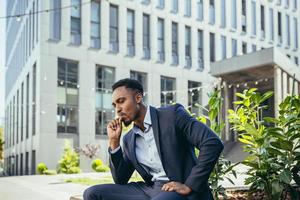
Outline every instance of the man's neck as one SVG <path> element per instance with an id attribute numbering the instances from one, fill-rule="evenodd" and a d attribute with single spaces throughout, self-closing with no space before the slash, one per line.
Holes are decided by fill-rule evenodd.
<path id="1" fill-rule="evenodd" d="M 141 102 L 139 115 L 138 117 L 134 122 L 135 125 L 137 126 L 143 131 L 145 130 L 144 123 L 144 119 L 146 115 L 147 109 L 147 107 L 142 103 Z"/>

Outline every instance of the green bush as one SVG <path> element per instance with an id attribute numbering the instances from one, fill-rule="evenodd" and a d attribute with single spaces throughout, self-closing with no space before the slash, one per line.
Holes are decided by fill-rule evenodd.
<path id="1" fill-rule="evenodd" d="M 71 174 L 80 173 L 81 171 L 79 167 L 79 154 L 75 152 L 73 148 L 70 145 L 69 141 L 66 140 L 65 142 L 64 153 L 62 157 L 59 161 L 59 165 L 58 172 L 60 173 Z"/>
<path id="2" fill-rule="evenodd" d="M 104 165 L 102 161 L 100 159 L 96 159 L 92 161 L 92 169 L 97 172 L 106 172 L 110 170 L 108 166 Z"/>
<path id="3" fill-rule="evenodd" d="M 249 167 L 247 173 L 248 177 L 245 181 L 246 184 L 250 184 L 253 191 L 261 190 L 265 192 L 268 200 L 274 200 L 285 199 L 285 191 L 289 192 L 292 200 L 300 198 L 292 185 L 294 181 L 299 187 L 300 183 L 299 173 L 300 165 L 300 147 L 299 143 L 300 131 L 300 96 L 288 96 L 279 106 L 279 116 L 276 118 L 266 117 L 262 120 L 259 119 L 259 112 L 262 107 L 263 102 L 272 96 L 273 92 L 267 92 L 262 95 L 255 89 L 250 89 L 240 93 L 235 93 L 241 100 L 234 102 L 238 107 L 234 110 L 229 110 L 229 121 L 233 126 L 233 130 L 239 132 L 239 139 L 244 145 L 244 150 L 250 154 L 243 163 Z"/>
<path id="4" fill-rule="evenodd" d="M 40 174 L 45 174 L 45 171 L 49 170 L 48 169 L 45 163 L 42 162 L 38 164 L 37 168 L 37 172 Z"/>
<path id="5" fill-rule="evenodd" d="M 44 173 L 46 175 L 56 175 L 57 174 L 56 170 L 45 170 Z"/>

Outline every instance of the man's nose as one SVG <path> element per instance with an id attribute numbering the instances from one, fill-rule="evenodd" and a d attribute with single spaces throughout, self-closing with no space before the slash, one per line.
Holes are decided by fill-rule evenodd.
<path id="1" fill-rule="evenodd" d="M 116 112 L 119 114 L 122 110 L 123 109 L 119 106 L 116 106 Z"/>

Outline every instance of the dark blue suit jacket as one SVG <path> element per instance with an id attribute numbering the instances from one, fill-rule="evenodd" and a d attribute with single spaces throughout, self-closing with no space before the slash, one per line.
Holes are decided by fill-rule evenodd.
<path id="1" fill-rule="evenodd" d="M 195 200 L 204 199 L 202 200 L 212 199 L 208 184 L 208 179 L 220 154 L 223 149 L 223 145 L 221 141 L 215 133 L 205 125 L 198 121 L 187 113 L 182 105 L 177 104 L 157 109 L 150 106 L 150 112 L 154 136 L 157 147 L 162 163 L 164 169 L 170 181 L 175 181 L 183 183 L 190 187 L 193 191 L 188 199 Z M 142 177 L 147 185 L 153 185 L 151 180 L 152 176 L 148 173 L 143 168 L 137 161 L 135 151 L 135 134 L 131 129 L 123 138 L 123 149 L 114 154 L 110 154 L 110 166 L 112 175 L 116 184 L 126 184 L 135 169 Z M 198 159 L 195 155 L 194 146 L 200 150 Z"/>

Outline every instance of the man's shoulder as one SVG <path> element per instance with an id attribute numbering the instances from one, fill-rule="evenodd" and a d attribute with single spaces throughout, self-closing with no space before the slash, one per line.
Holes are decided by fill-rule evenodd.
<path id="1" fill-rule="evenodd" d="M 176 103 L 171 105 L 161 107 L 156 109 L 159 111 L 163 111 L 161 112 L 168 111 L 175 111 L 180 108 L 184 108 L 183 105 L 179 104 L 180 103 Z"/>

